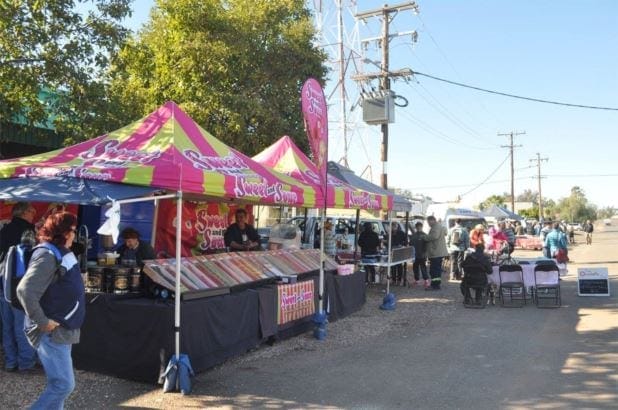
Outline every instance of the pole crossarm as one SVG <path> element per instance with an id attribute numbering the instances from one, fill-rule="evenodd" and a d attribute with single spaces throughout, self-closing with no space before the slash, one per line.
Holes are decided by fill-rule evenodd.
<path id="1" fill-rule="evenodd" d="M 351 76 L 352 80 L 357 81 L 363 81 L 375 79 L 381 79 L 391 77 L 410 77 L 415 73 L 411 69 L 407 68 L 406 69 L 402 69 L 394 71 L 382 72 L 378 72 L 359 74 Z"/>
<path id="2" fill-rule="evenodd" d="M 391 6 L 386 5 L 383 7 L 369 10 L 355 14 L 354 17 L 358 19 L 365 19 L 371 17 L 376 17 L 395 12 L 399 12 L 403 11 L 412 10 L 417 14 L 419 9 L 417 3 L 413 2 L 406 2 Z"/>

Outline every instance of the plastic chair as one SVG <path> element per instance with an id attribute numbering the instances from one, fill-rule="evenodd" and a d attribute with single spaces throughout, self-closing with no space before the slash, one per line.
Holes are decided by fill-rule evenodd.
<path id="1" fill-rule="evenodd" d="M 526 291 L 524 281 L 523 270 L 520 265 L 499 265 L 500 288 L 499 291 L 500 292 L 501 304 L 504 307 L 523 307 L 526 303 Z M 508 293 L 509 297 L 509 304 L 507 305 L 505 300 Z M 514 301 L 519 301 L 519 304 L 515 304 Z"/>
<path id="2" fill-rule="evenodd" d="M 537 307 L 561 307 L 561 298 L 559 272 L 558 266 L 554 264 L 542 264 L 540 265 L 536 265 L 534 270 L 535 284 L 534 300 Z M 543 305 L 540 303 L 540 299 L 547 299 L 555 301 L 552 305 L 547 304 Z"/>

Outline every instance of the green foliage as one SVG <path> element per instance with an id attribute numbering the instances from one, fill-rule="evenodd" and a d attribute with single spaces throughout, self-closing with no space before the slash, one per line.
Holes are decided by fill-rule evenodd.
<path id="1" fill-rule="evenodd" d="M 568 197 L 560 199 L 555 207 L 554 214 L 555 218 L 564 220 L 573 221 L 595 220 L 597 212 L 596 206 L 589 203 L 583 190 L 577 186 L 571 187 L 571 193 Z"/>
<path id="2" fill-rule="evenodd" d="M 315 34 L 310 15 L 302 0 L 280 0 L 275 2 L 266 0 L 158 0 L 144 29 L 125 46 L 114 62 L 112 93 L 119 101 L 124 101 L 124 114 L 127 122 L 147 113 L 168 100 L 174 100 L 205 129 L 228 144 L 250 155 L 258 152 L 283 135 L 288 134 L 307 152 L 307 145 L 300 109 L 300 86 L 310 75 L 322 81 L 326 73 L 324 65 L 325 55 L 312 44 Z"/>
<path id="3" fill-rule="evenodd" d="M 519 209 L 518 214 L 526 219 L 538 219 L 539 213 L 539 209 L 535 205 L 535 207 L 527 209 L 520 210 Z"/>
<path id="4" fill-rule="evenodd" d="M 121 20 L 130 14 L 130 0 L 78 0 L 77 3 L 94 3 L 87 13 L 79 12 L 74 1 L 65 0 L 61 1 L 12 0 L 2 2 L 0 6 L 0 95 L 0 117 L 4 122 L 22 118 L 30 125 L 46 123 L 50 116 L 54 116 L 54 125 L 57 130 L 75 140 L 93 136 L 104 128 L 105 118 L 101 113 L 107 113 L 109 102 L 106 98 L 104 76 L 109 64 L 109 58 L 124 40 L 128 31 L 120 25 Z M 41 90 L 56 93 L 56 97 L 44 101 L 38 98 Z"/>
<path id="5" fill-rule="evenodd" d="M 486 199 L 478 205 L 479 210 L 483 211 L 484 210 L 489 208 L 493 205 L 497 205 L 501 207 L 505 206 L 506 199 L 504 195 L 492 195 Z"/>
<path id="6" fill-rule="evenodd" d="M 516 201 L 521 202 L 538 202 L 538 192 L 530 190 L 531 189 L 525 189 L 524 192 L 516 196 Z"/>

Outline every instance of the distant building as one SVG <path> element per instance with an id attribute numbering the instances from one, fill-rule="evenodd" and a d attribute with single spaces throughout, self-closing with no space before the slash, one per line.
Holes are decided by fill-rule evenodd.
<path id="1" fill-rule="evenodd" d="M 522 210 L 525 210 L 533 208 L 538 205 L 536 203 L 528 201 L 524 201 L 518 202 L 517 200 L 514 204 L 514 209 L 511 209 L 511 205 L 510 201 L 506 201 L 508 202 L 503 206 L 507 209 L 513 212 L 518 213 Z"/>

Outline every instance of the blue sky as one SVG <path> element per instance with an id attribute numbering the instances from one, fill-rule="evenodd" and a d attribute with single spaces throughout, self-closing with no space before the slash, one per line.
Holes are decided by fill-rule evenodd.
<path id="1" fill-rule="evenodd" d="M 428 195 L 435 200 L 448 201 L 460 196 L 463 205 L 475 205 L 490 195 L 510 192 L 510 171 L 507 150 L 499 146 L 508 144 L 507 138 L 495 135 L 512 131 L 526 131 L 525 135 L 515 137 L 515 143 L 523 146 L 515 151 L 515 195 L 526 189 L 537 190 L 536 170 L 529 161 L 538 153 L 550 160 L 542 164 L 542 195 L 557 200 L 568 195 L 572 186 L 580 186 L 592 202 L 599 206 L 618 206 L 618 112 L 571 108 L 506 98 L 457 87 L 419 76 L 409 82 L 397 81 L 391 87 L 410 102 L 407 108 L 396 108 L 396 123 L 390 126 L 388 173 L 389 185 Z M 418 42 L 413 46 L 408 37 L 391 41 L 391 70 L 405 68 L 475 86 L 518 95 L 570 103 L 618 108 L 618 2 L 612 0 L 492 1 L 418 1 L 420 15 L 402 11 L 391 23 L 392 32 L 418 30 Z M 381 172 L 379 127 L 359 124 L 351 134 L 348 160 L 352 169 L 377 183 Z M 147 20 L 151 2 L 136 0 L 134 15 L 126 23 L 135 30 Z M 332 125 L 329 158 L 337 161 L 343 154 L 341 131 Z M 370 19 L 366 25 L 360 25 L 360 38 L 377 36 L 380 31 L 379 19 Z M 380 7 L 384 1 L 359 0 L 358 11 Z M 378 61 L 382 55 L 371 45 L 365 57 Z M 346 29 L 351 30 L 353 25 L 351 19 L 346 18 Z M 366 64 L 365 71 L 374 71 L 374 67 Z M 327 87 L 327 95 L 334 85 L 332 80 Z M 354 94 L 354 82 L 347 87 Z M 487 182 L 474 189 L 487 178 Z"/>

